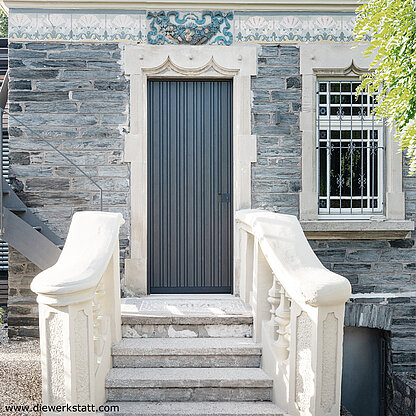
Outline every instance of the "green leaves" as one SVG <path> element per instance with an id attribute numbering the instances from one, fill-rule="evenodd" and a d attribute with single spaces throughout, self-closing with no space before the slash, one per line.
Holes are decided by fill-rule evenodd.
<path id="1" fill-rule="evenodd" d="M 410 170 L 412 174 L 416 173 L 416 33 L 416 12 L 414 0 L 368 0 L 368 2 L 360 6 L 357 10 L 357 20 L 355 30 L 355 37 L 357 42 L 362 42 L 370 37 L 370 44 L 365 53 L 368 56 L 375 53 L 371 66 L 372 72 L 362 77 L 362 82 L 356 92 L 366 90 L 370 93 L 378 92 L 376 99 L 377 105 L 374 111 L 377 117 L 385 119 L 396 128 L 396 139 L 400 141 L 402 149 L 406 150 L 410 161 Z"/>
<path id="2" fill-rule="evenodd" d="M 7 38 L 8 36 L 8 17 L 6 13 L 0 7 L 0 37 Z"/>

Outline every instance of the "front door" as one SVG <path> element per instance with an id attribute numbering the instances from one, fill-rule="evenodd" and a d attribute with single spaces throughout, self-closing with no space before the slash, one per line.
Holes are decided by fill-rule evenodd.
<path id="1" fill-rule="evenodd" d="M 233 256 L 232 247 L 233 224 L 232 137 L 232 80 L 207 80 L 150 80 L 148 84 L 148 280 L 150 293 L 232 293 Z"/>

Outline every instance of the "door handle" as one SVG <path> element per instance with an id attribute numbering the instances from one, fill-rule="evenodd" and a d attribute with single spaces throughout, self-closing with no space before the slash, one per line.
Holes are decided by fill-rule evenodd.
<path id="1" fill-rule="evenodd" d="M 231 195 L 228 193 L 218 193 L 218 194 L 220 198 L 220 202 L 223 203 L 227 203 L 231 202 Z"/>

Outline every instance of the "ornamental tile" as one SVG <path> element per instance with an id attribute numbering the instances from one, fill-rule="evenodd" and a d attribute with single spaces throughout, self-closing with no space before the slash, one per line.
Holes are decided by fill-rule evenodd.
<path id="1" fill-rule="evenodd" d="M 68 15 L 64 14 L 50 13 L 52 14 L 38 14 L 38 26 L 37 37 L 42 40 L 70 40 L 70 31 L 68 31 Z"/>
<path id="2" fill-rule="evenodd" d="M 289 15 L 262 15 L 254 16 L 239 14 L 235 18 L 235 34 L 236 42 L 310 42 L 331 41 L 336 42 L 345 41 L 349 42 L 353 40 L 352 35 L 353 24 L 351 24 L 353 15 Z M 345 32 L 343 26 L 348 23 Z"/>
<path id="3" fill-rule="evenodd" d="M 145 38 L 146 32 L 146 21 L 144 15 L 134 14 L 119 14 L 115 15 L 107 15 L 107 25 L 106 29 L 107 33 L 107 40 L 112 41 L 136 41 L 141 42 Z"/>
<path id="4" fill-rule="evenodd" d="M 96 11 L 75 12 L 54 10 L 48 11 L 10 11 L 9 22 L 9 39 L 14 40 L 25 40 L 116 41 L 145 42 L 152 44 L 186 44 L 190 45 L 205 44 L 230 45 L 234 43 L 262 42 L 266 43 L 301 42 L 353 42 L 353 32 L 356 17 L 352 14 L 333 13 L 329 14 L 275 13 L 239 13 L 216 11 L 189 12 L 177 11 L 134 11 L 121 13 L 113 11 L 104 12 Z"/>
<path id="5" fill-rule="evenodd" d="M 150 22 L 147 35 L 148 44 L 180 44 L 197 45 L 206 44 L 231 45 L 233 39 L 233 35 L 231 31 L 231 22 L 233 19 L 233 13 L 220 11 L 186 12 L 185 13 L 174 11 L 148 11 L 147 18 Z"/>
<path id="6" fill-rule="evenodd" d="M 72 22 L 71 27 L 71 40 L 87 40 L 102 41 L 106 40 L 106 14 L 72 14 L 71 17 Z"/>
<path id="7" fill-rule="evenodd" d="M 37 40 L 38 26 L 38 13 L 10 13 L 9 20 L 9 39 L 11 33 L 14 39 L 31 40 Z"/>

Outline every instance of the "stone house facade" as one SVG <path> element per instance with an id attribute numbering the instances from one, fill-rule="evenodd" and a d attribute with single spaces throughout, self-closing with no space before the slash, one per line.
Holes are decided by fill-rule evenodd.
<path id="1" fill-rule="evenodd" d="M 46 139 L 86 172 L 102 189 L 103 209 L 122 213 L 127 223 L 121 229 L 122 284 L 123 296 L 146 295 L 151 289 L 146 272 L 147 187 L 151 178 L 147 170 L 146 90 L 149 80 L 174 80 L 187 78 L 200 81 L 233 79 L 233 104 L 234 124 L 232 174 L 233 182 L 233 209 L 256 208 L 298 216 L 316 254 L 327 268 L 348 278 L 352 286 L 353 298 L 347 306 L 346 326 L 380 329 L 388 350 L 387 374 L 416 371 L 415 305 L 416 295 L 416 258 L 414 224 L 416 213 L 416 178 L 408 175 L 406 160 L 399 155 L 387 126 L 377 126 L 360 109 L 371 106 L 370 97 L 362 98 L 359 105 L 353 104 L 353 87 L 370 62 L 362 54 L 364 45 L 352 49 L 355 1 L 333 2 L 297 1 L 290 4 L 279 2 L 230 2 L 221 6 L 201 1 L 192 4 L 166 2 L 166 7 L 154 9 L 149 2 L 132 2 L 128 8 L 116 1 L 109 5 L 82 2 L 35 2 L 32 9 L 26 9 L 28 2 L 6 1 L 9 11 L 9 68 L 10 148 L 11 182 L 22 201 L 64 239 L 73 213 L 80 210 L 97 210 L 100 206 L 100 193 L 93 183 L 52 149 Z M 37 336 L 37 306 L 29 285 L 39 269 L 11 247 L 9 257 L 9 323 L 11 335 Z M 238 294 L 238 281 L 235 277 L 230 292 Z"/>

